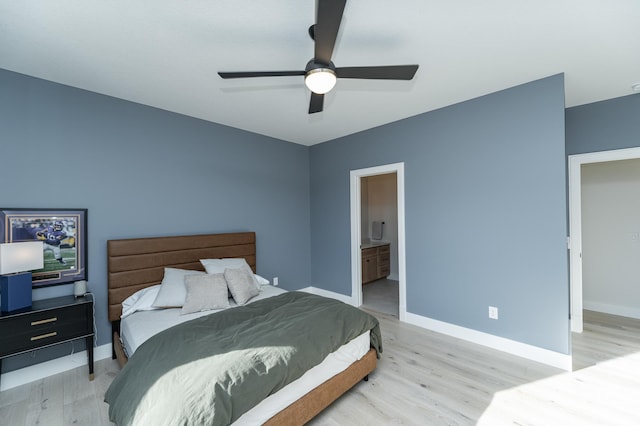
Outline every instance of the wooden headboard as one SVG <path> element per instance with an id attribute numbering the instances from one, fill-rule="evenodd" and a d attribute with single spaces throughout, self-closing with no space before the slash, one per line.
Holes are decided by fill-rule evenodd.
<path id="1" fill-rule="evenodd" d="M 209 258 L 245 258 L 254 271 L 256 271 L 256 243 L 255 232 L 242 232 L 240 233 L 214 234 L 110 240 L 107 242 L 108 272 L 108 315 L 110 321 L 119 321 L 122 310 L 121 303 L 128 297 L 139 290 L 159 283 L 163 280 L 165 266 L 183 269 L 204 270 L 199 260 Z"/>

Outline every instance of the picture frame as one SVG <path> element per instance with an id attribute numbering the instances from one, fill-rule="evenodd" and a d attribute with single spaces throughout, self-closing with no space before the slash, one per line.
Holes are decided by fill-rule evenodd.
<path id="1" fill-rule="evenodd" d="M 88 279 L 87 264 L 87 209 L 57 209 L 35 208 L 0 208 L 0 242 L 5 243 L 28 241 L 43 241 L 43 249 L 44 265 L 43 269 L 32 271 L 32 287 L 35 288 L 69 283 Z"/>

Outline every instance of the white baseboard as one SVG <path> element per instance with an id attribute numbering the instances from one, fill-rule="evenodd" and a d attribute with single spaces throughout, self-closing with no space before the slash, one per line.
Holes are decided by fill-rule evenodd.
<path id="1" fill-rule="evenodd" d="M 572 356 L 541 348 L 482 332 L 475 330 L 432 319 L 422 316 L 406 312 L 405 316 L 405 322 L 433 331 L 498 350 L 568 371 L 572 371 Z M 314 287 L 308 287 L 298 290 L 339 300 L 349 304 L 354 305 L 352 298 L 341 294 Z"/>
<path id="2" fill-rule="evenodd" d="M 437 332 L 474 343 L 478 344 L 548 365 L 568 371 L 572 371 L 572 356 L 526 344 L 490 334 L 440 321 L 406 312 L 406 322 Z"/>
<path id="3" fill-rule="evenodd" d="M 615 305 L 583 300 L 583 309 L 615 315 L 638 319 L 640 319 L 640 309 L 626 306 Z"/>
<path id="4" fill-rule="evenodd" d="M 30 366 L 3 374 L 0 379 L 0 391 L 6 390 L 32 382 L 82 366 L 87 366 L 88 359 L 86 350 Z M 112 354 L 111 344 L 94 347 L 94 362 L 104 359 L 110 358 Z"/>
<path id="5" fill-rule="evenodd" d="M 347 296 L 342 294 L 333 292 L 319 288 L 313 287 L 306 287 L 297 291 L 301 291 L 322 296 L 335 299 L 354 306 L 353 298 L 351 296 Z"/>

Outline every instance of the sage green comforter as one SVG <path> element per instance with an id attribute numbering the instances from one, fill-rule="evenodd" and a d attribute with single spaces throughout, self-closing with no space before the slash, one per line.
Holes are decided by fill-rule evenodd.
<path id="1" fill-rule="evenodd" d="M 376 318 L 356 308 L 335 300 L 301 292 L 291 292 L 192 320 L 175 326 L 156 335 L 141 345 L 112 383 L 105 396 L 111 420 L 119 425 L 226 425 L 231 423 L 266 397 L 303 375 L 305 371 L 320 363 L 327 355 L 367 330 L 371 330 L 371 344 L 379 354 L 382 350 L 380 329 Z"/>

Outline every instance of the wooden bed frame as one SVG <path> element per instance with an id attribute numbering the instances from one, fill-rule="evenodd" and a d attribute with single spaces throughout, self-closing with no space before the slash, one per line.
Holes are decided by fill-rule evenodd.
<path id="1" fill-rule="evenodd" d="M 183 269 L 204 270 L 199 260 L 207 258 L 245 258 L 254 271 L 256 271 L 256 238 L 254 232 L 234 233 L 111 240 L 107 241 L 108 255 L 108 314 L 112 327 L 112 339 L 113 356 L 122 367 L 128 362 L 119 337 L 122 302 L 136 291 L 160 283 L 163 277 L 165 266 Z M 361 380 L 365 379 L 376 367 L 376 353 L 372 348 L 365 356 L 342 372 L 315 388 L 267 421 L 265 425 L 298 425 L 306 423 Z"/>

